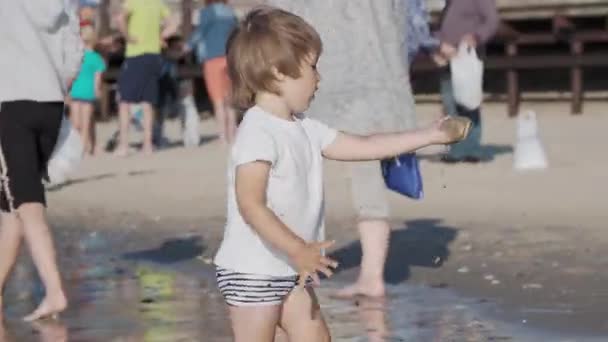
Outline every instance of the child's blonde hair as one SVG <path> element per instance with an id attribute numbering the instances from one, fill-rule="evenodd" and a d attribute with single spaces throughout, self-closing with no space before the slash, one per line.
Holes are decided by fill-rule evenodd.
<path id="1" fill-rule="evenodd" d="M 232 97 L 235 107 L 243 111 L 255 105 L 255 96 L 258 92 L 265 91 L 280 95 L 276 85 L 277 80 L 273 71 L 273 67 L 279 72 L 293 78 L 300 78 L 300 68 L 305 59 L 311 56 L 318 57 L 322 51 L 322 41 L 316 30 L 301 17 L 280 9 L 264 6 L 255 9 L 248 13 L 244 19 L 233 32 L 228 40 L 227 53 L 228 72 L 232 81 Z"/>
<path id="2" fill-rule="evenodd" d="M 88 45 L 95 45 L 95 44 L 97 40 L 97 36 L 94 28 L 90 25 L 86 25 L 81 28 L 80 31 L 81 38 L 84 43 Z"/>

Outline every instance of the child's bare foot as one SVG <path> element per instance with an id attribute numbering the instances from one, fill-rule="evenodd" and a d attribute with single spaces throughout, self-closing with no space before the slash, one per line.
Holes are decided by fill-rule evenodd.
<path id="1" fill-rule="evenodd" d="M 31 314 L 24 317 L 23 320 L 27 322 L 32 322 L 41 319 L 48 318 L 52 318 L 56 319 L 59 313 L 63 312 L 67 307 L 67 300 L 62 293 L 52 297 L 46 296 L 36 310 L 31 313 Z"/>
<path id="2" fill-rule="evenodd" d="M 355 297 L 362 296 L 372 298 L 381 298 L 385 296 L 385 288 L 383 283 L 371 285 L 367 284 L 364 284 L 360 282 L 356 282 L 337 291 L 332 294 L 331 297 L 339 299 L 354 299 Z"/>

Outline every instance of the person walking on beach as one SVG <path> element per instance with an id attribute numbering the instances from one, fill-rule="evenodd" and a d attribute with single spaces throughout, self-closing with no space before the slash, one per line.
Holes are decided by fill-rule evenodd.
<path id="1" fill-rule="evenodd" d="M 118 90 L 120 98 L 119 109 L 119 144 L 114 152 L 116 156 L 127 156 L 129 151 L 129 144 L 128 135 L 132 109 L 133 105 L 141 105 L 143 110 L 143 123 L 144 135 L 142 149 L 145 154 L 153 154 L 153 129 L 155 113 L 155 108 L 158 104 L 159 86 L 162 68 L 162 60 L 160 54 L 162 41 L 168 38 L 176 32 L 177 24 L 171 17 L 169 10 L 162 0 L 125 0 L 120 16 L 119 25 L 120 30 L 127 42 L 126 53 L 126 59 L 122 66 L 118 81 Z"/>
<path id="2" fill-rule="evenodd" d="M 407 11 L 405 0 L 386 1 L 370 0 L 326 0 L 310 1 L 266 0 L 271 4 L 291 11 L 304 17 L 318 29 L 326 47 L 319 64 L 320 69 L 323 73 L 323 83 L 309 112 L 311 116 L 346 132 L 360 134 L 371 134 L 415 129 L 417 125 L 414 100 L 410 84 L 408 56 L 404 48 L 406 43 Z M 349 298 L 359 295 L 382 298 L 385 294 L 384 272 L 391 229 L 389 223 L 390 211 L 386 188 L 378 161 L 363 161 L 349 165 L 353 204 L 357 218 L 357 228 L 361 237 L 362 256 L 360 272 L 356 282 L 335 293 L 336 297 Z"/>
<path id="3" fill-rule="evenodd" d="M 406 132 L 369 135 L 354 135 L 340 132 L 304 114 L 314 97 L 321 79 L 317 64 L 323 50 L 321 38 L 315 29 L 300 17 L 277 8 L 263 7 L 250 12 L 230 37 L 227 52 L 228 70 L 233 83 L 233 98 L 237 107 L 245 112 L 229 156 L 227 219 L 224 237 L 214 261 L 217 268 L 217 281 L 219 289 L 229 308 L 235 342 L 274 342 L 276 327 L 281 326 L 291 342 L 330 341 L 330 334 L 323 317 L 312 285 L 319 285 L 318 271 L 329 277 L 338 264 L 323 255 L 323 250 L 333 245 L 332 241 L 324 241 L 324 223 L 323 158 L 346 161 L 376 160 L 415 150 L 433 144 L 443 144 L 462 139 L 467 134 L 470 121 L 444 118 L 427 128 Z"/>
<path id="4" fill-rule="evenodd" d="M 483 55 L 483 47 L 494 35 L 498 28 L 499 18 L 495 0 L 447 0 L 443 12 L 438 36 L 441 42 L 440 48 L 434 59 L 442 68 L 440 72 L 440 90 L 445 114 L 453 116 L 463 116 L 471 119 L 474 125 L 471 133 L 467 139 L 451 147 L 448 153 L 443 157 L 443 161 L 447 163 L 465 162 L 478 163 L 483 159 L 481 148 L 481 113 L 480 108 L 469 110 L 457 104 L 454 98 L 449 62 L 457 53 L 458 48 L 462 43 L 471 48 L 476 48 Z"/>
<path id="5" fill-rule="evenodd" d="M 46 214 L 46 202 L 42 178 L 46 172 L 47 163 L 55 146 L 64 112 L 64 99 L 68 92 L 71 81 L 78 73 L 83 53 L 75 7 L 67 6 L 64 0 L 24 0 L 20 1 L 0 1 L 0 39 L 2 46 L 0 57 L 0 191 L 1 226 L 0 231 L 0 290 L 4 289 L 8 277 L 16 261 L 23 237 L 27 243 L 29 250 L 45 289 L 45 295 L 38 308 L 23 319 L 31 321 L 55 315 L 66 309 L 67 303 L 56 259 L 56 253 Z M 0 308 L 4 298 L 0 295 Z"/>
<path id="6" fill-rule="evenodd" d="M 84 152 L 93 155 L 96 149 L 95 136 L 94 104 L 100 93 L 102 79 L 102 74 L 106 68 L 105 62 L 102 56 L 94 50 L 96 39 L 96 34 L 92 25 L 81 27 L 81 36 L 85 47 L 85 51 L 81 69 L 72 86 L 71 92 L 70 115 L 71 122 L 75 129 L 78 130 L 83 141 Z"/>
<path id="7" fill-rule="evenodd" d="M 199 22 L 190 39 L 188 45 L 189 49 L 194 50 L 201 65 L 208 95 L 212 103 L 214 114 L 218 127 L 221 140 L 228 144 L 233 143 L 236 127 L 236 114 L 228 100 L 228 95 L 230 88 L 230 80 L 227 73 L 226 50 L 226 42 L 229 35 L 236 26 L 238 21 L 234 10 L 227 4 L 227 0 L 205 0 L 205 6 L 199 12 Z"/>

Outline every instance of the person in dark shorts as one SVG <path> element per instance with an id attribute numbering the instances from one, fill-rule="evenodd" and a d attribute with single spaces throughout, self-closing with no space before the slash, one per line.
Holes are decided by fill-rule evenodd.
<path id="1" fill-rule="evenodd" d="M 45 295 L 38 308 L 23 319 L 30 321 L 55 316 L 68 306 L 57 263 L 54 245 L 46 215 L 46 202 L 42 178 L 46 175 L 47 164 L 56 144 L 64 111 L 64 98 L 68 94 L 69 86 L 80 68 L 83 50 L 75 8 L 66 7 L 65 2 L 58 0 L 30 0 L 26 1 L 0 1 L 0 40 L 3 44 L 0 62 L 0 142 L 0 290 L 4 290 L 5 284 L 16 261 L 24 237 L 45 289 Z M 0 295 L 0 307 L 4 304 Z"/>
<path id="2" fill-rule="evenodd" d="M 127 42 L 126 55 L 118 81 L 118 92 L 120 97 L 119 112 L 119 144 L 115 151 L 116 156 L 126 156 L 129 151 L 129 144 L 128 135 L 132 105 L 142 104 L 144 116 L 143 124 L 144 128 L 143 152 L 149 154 L 153 152 L 153 129 L 155 108 L 158 104 L 159 90 L 159 85 L 162 69 L 162 60 L 160 55 L 162 39 L 166 39 L 176 31 L 177 23 L 171 19 L 168 7 L 160 0 L 126 0 L 123 5 L 119 27 Z"/>

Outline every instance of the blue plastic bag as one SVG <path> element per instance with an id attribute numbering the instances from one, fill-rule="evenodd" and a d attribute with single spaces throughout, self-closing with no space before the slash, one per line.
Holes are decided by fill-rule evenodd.
<path id="1" fill-rule="evenodd" d="M 423 196 L 423 183 L 419 166 L 419 162 L 415 153 L 406 153 L 394 158 L 382 160 L 381 163 L 381 167 L 386 186 L 390 189 L 405 196 L 415 199 L 421 199 Z"/>

